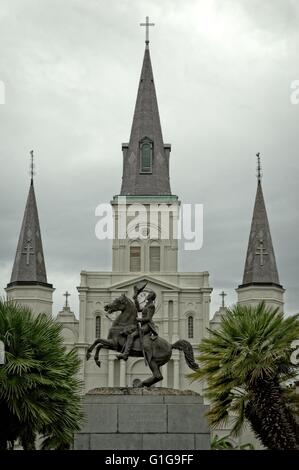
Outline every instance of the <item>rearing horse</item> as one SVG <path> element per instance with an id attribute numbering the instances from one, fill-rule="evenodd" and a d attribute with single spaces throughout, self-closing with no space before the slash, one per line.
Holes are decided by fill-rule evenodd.
<path id="1" fill-rule="evenodd" d="M 91 353 L 96 346 L 96 351 L 94 357 L 96 364 L 100 367 L 99 353 L 102 348 L 121 352 L 125 345 L 128 334 L 137 328 L 137 310 L 135 304 L 124 294 L 105 306 L 105 310 L 109 315 L 113 312 L 120 311 L 120 313 L 113 323 L 109 331 L 108 338 L 104 339 L 98 338 L 94 342 L 87 350 L 86 355 L 87 360 L 91 357 Z M 148 364 L 153 375 L 139 384 L 139 387 L 150 386 L 162 380 L 163 378 L 160 368 L 170 360 L 172 353 L 172 349 L 182 350 L 184 352 L 186 363 L 192 370 L 196 370 L 199 366 L 194 360 L 193 350 L 191 344 L 185 340 L 179 340 L 172 345 L 164 339 L 158 336 L 153 342 L 149 334 L 143 337 L 143 346 Z M 143 356 L 142 348 L 140 343 L 140 339 L 136 338 L 129 356 L 139 357 Z"/>

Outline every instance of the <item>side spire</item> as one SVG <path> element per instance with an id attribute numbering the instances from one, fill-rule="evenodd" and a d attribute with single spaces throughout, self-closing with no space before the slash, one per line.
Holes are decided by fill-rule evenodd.
<path id="1" fill-rule="evenodd" d="M 149 41 L 148 32 L 149 26 L 154 25 L 146 17 L 146 23 L 142 23 L 146 28 L 146 45 L 134 113 L 129 144 L 122 144 L 123 156 L 123 173 L 121 195 L 156 195 L 171 195 L 169 176 L 169 156 L 171 148 L 170 144 L 164 144 L 163 139 L 156 93 L 149 48 Z"/>
<path id="2" fill-rule="evenodd" d="M 47 284 L 47 278 L 43 250 L 36 199 L 35 195 L 33 178 L 34 170 L 33 151 L 30 152 L 31 162 L 31 181 L 24 214 L 16 253 L 10 282 L 7 287 L 10 287 L 16 285 L 37 285 L 35 284 L 45 285 L 48 287 L 53 287 L 49 284 Z"/>
<path id="3" fill-rule="evenodd" d="M 253 214 L 250 233 L 247 253 L 243 278 L 243 283 L 240 287 L 251 285 L 275 285 L 281 287 L 277 268 L 275 256 L 264 198 L 261 181 L 262 174 L 261 171 L 261 160 L 260 153 L 257 153 L 257 180 L 258 178 L 257 190 Z"/>

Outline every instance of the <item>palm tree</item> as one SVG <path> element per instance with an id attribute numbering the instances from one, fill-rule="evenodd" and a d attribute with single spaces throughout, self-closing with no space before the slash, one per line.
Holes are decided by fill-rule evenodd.
<path id="1" fill-rule="evenodd" d="M 0 300 L 0 339 L 5 343 L 5 364 L 0 367 L 0 448 L 13 447 L 14 440 L 19 439 L 24 449 L 34 449 L 37 434 L 43 437 L 42 448 L 49 449 L 53 448 L 58 449 L 68 448 L 72 443 L 74 431 L 79 430 L 82 417 L 80 402 L 80 394 L 81 384 L 77 377 L 80 363 L 74 350 L 66 353 L 62 338 L 60 334 L 61 326 L 48 316 L 44 314 L 33 316 L 30 310 L 13 302 Z"/>
<path id="2" fill-rule="evenodd" d="M 215 435 L 212 440 L 211 443 L 211 450 L 254 450 L 254 446 L 250 443 L 248 443 L 240 445 L 236 445 L 232 443 L 230 439 L 230 435 L 226 435 L 221 438 L 220 439 L 218 435 Z"/>
<path id="3" fill-rule="evenodd" d="M 245 419 L 249 421 L 252 429 L 265 447 L 271 449 L 299 449 L 298 425 L 295 420 L 299 409 L 299 399 L 293 388 L 286 385 L 298 375 L 298 367 L 291 362 L 292 342 L 299 339 L 299 314 L 285 318 L 279 310 L 267 307 L 262 303 L 255 307 L 238 305 L 228 310 L 222 317 L 218 330 L 209 330 L 210 336 L 202 340 L 199 349 L 199 355 L 198 360 L 202 366 L 189 376 L 195 379 L 205 380 L 206 384 L 205 395 L 210 401 L 209 420 L 212 426 L 233 422 L 232 435 L 240 435 Z"/>

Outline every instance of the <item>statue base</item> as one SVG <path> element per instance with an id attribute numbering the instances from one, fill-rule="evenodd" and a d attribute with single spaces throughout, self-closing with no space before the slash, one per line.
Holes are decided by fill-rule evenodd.
<path id="1" fill-rule="evenodd" d="M 198 394 L 189 390 L 184 391 L 166 388 L 155 387 L 150 389 L 144 388 L 97 388 L 90 391 L 83 397 L 83 408 L 86 419 L 81 431 L 75 434 L 74 443 L 74 450 L 203 450 L 210 449 L 210 432 L 205 415 L 208 410 L 208 406 L 204 405 L 202 397 Z"/>

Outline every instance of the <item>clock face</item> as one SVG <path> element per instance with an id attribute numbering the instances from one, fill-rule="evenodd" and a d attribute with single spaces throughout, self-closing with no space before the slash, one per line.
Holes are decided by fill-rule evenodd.
<path id="1" fill-rule="evenodd" d="M 140 230 L 141 234 L 141 238 L 145 239 L 148 238 L 150 233 L 150 229 L 148 227 L 144 227 Z"/>

